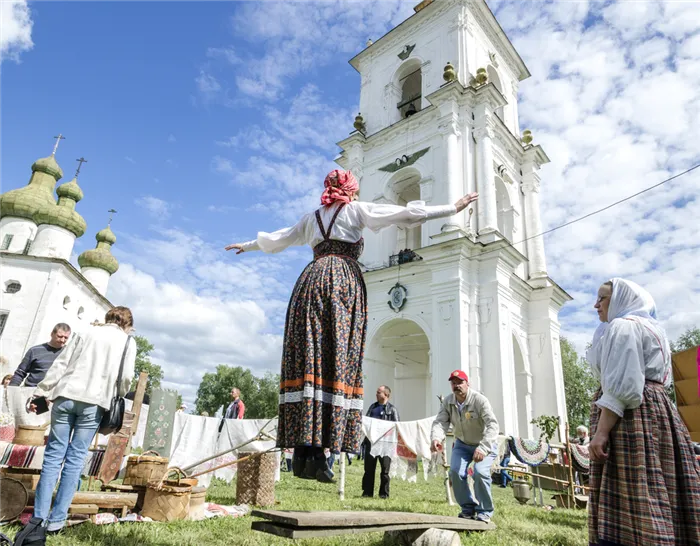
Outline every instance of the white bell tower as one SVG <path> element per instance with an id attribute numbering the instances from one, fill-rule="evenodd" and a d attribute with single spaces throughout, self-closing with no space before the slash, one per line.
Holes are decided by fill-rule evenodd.
<path id="1" fill-rule="evenodd" d="M 354 124 L 357 130 L 339 144 L 343 150 L 337 162 L 360 179 L 362 201 L 403 204 L 417 199 L 432 205 L 452 203 L 468 192 L 479 191 L 479 201 L 463 212 L 450 218 L 433 220 L 412 229 L 388 228 L 378 234 L 366 233 L 364 256 L 370 311 L 364 369 L 367 394 L 381 384 L 388 384 L 403 420 L 416 419 L 436 414 L 439 395 L 449 393 L 448 374 L 456 368 L 466 370 L 472 387 L 488 396 L 504 433 L 533 437 L 532 419 L 540 415 L 560 415 L 565 421 L 566 411 L 560 353 L 558 311 L 570 297 L 548 277 L 542 237 L 527 239 L 542 232 L 539 207 L 540 167 L 549 161 L 541 146 L 533 145 L 530 131 L 519 132 L 517 96 L 518 84 L 531 74 L 483 0 L 426 0 L 414 8 L 415 14 L 350 60 L 361 76 L 360 112 Z M 398 251 L 409 248 L 423 259 L 396 266 Z M 400 292 L 389 293 L 398 283 Z"/>

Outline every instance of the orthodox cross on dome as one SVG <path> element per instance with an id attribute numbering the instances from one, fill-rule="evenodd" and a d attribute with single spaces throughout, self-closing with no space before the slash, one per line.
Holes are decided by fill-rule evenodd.
<path id="1" fill-rule="evenodd" d="M 79 177 L 78 176 L 83 163 L 89 162 L 82 157 L 81 155 L 81 158 L 75 160 L 80 163 L 79 164 L 75 174 L 75 178 Z"/>
<path id="2" fill-rule="evenodd" d="M 108 225 L 112 225 L 111 224 L 113 218 L 113 214 L 117 213 L 118 212 L 114 209 L 109 209 L 108 212 L 110 214 L 109 218 Z"/>
<path id="3" fill-rule="evenodd" d="M 52 137 L 56 139 L 56 143 L 55 144 L 51 155 L 54 156 L 55 156 L 57 149 L 61 140 L 66 138 L 60 133 L 59 134 L 59 135 Z"/>

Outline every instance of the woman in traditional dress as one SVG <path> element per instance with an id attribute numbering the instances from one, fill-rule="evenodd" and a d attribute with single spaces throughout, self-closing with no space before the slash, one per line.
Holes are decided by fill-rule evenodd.
<path id="1" fill-rule="evenodd" d="M 324 453 L 324 447 L 335 453 L 357 453 L 360 447 L 363 391 L 362 366 L 367 324 L 367 307 L 366 288 L 358 261 L 363 249 L 362 230 L 366 227 L 375 231 L 392 225 L 411 227 L 430 219 L 450 216 L 463 210 L 478 197 L 471 193 L 452 205 L 426 206 L 421 202 L 411 202 L 406 207 L 356 201 L 359 184 L 350 171 L 334 170 L 325 179 L 320 209 L 304 216 L 296 225 L 271 233 L 259 232 L 256 240 L 227 246 L 225 250 L 278 252 L 290 246 L 309 244 L 314 250 L 314 259 L 302 272 L 292 292 L 286 319 L 282 360 L 277 446 L 294 449 L 293 470 L 295 476 L 328 482 L 332 480 Z"/>
<path id="2" fill-rule="evenodd" d="M 604 545 L 687 546 L 700 544 L 700 468 L 695 460 L 688 431 L 665 390 L 671 379 L 671 355 L 666 333 L 656 319 L 656 306 L 650 294 L 633 282 L 615 278 L 600 287 L 595 307 L 602 323 L 596 331 L 586 357 L 601 385 L 591 409 L 590 473 L 589 540 L 591 544 Z"/>

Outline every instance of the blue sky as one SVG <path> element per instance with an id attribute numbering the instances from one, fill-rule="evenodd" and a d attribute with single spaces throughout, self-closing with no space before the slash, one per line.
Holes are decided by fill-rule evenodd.
<path id="1" fill-rule="evenodd" d="M 273 256 L 224 254 L 223 246 L 287 224 L 316 205 L 321 182 L 338 150 L 334 143 L 350 133 L 359 98 L 359 77 L 347 62 L 371 38 L 376 39 L 410 15 L 414 2 L 391 0 L 300 2 L 23 2 L 2 2 L 2 163 L 0 167 L 3 192 L 27 183 L 32 161 L 50 153 L 55 133 L 67 135 L 56 156 L 69 181 L 79 156 L 89 159 L 79 178 L 86 197 L 77 207 L 88 223 L 88 233 L 76 242 L 76 255 L 94 244 L 93 234 L 105 225 L 109 207 L 119 210 L 112 226 L 119 240 L 113 249 L 122 266 L 110 284 L 109 299 L 133 307 L 138 330 L 155 344 L 154 360 L 164 367 L 167 382 L 192 403 L 201 375 L 222 363 L 251 367 L 257 373 L 278 370 L 284 314 L 290 289 L 311 252 L 299 249 Z M 544 228 L 553 227 L 651 185 L 700 161 L 700 94 L 700 4 L 689 2 L 525 2 L 490 0 L 489 5 L 533 74 L 520 85 L 521 128 L 529 127 L 552 160 L 542 171 L 542 212 Z M 582 349 L 596 324 L 591 307 L 599 281 L 615 275 L 630 277 L 651 290 L 672 338 L 700 322 L 700 257 L 698 235 L 700 176 L 698 172 L 605 213 L 545 237 L 550 276 L 577 298 L 562 311 L 562 332 Z"/>

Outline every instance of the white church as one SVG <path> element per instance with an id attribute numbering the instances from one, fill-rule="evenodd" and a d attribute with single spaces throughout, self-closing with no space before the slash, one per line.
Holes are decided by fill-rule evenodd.
<path id="1" fill-rule="evenodd" d="M 366 233 L 363 261 L 369 300 L 369 324 L 364 366 L 366 393 L 385 383 L 392 388 L 392 398 L 404 420 L 420 419 L 437 413 L 440 394 L 450 394 L 448 375 L 457 367 L 467 372 L 472 386 L 488 396 L 504 433 L 533 438 L 532 418 L 542 415 L 567 415 L 559 343 L 558 312 L 571 297 L 548 277 L 543 241 L 540 213 L 540 167 L 549 161 L 546 154 L 518 124 L 518 85 L 531 75 L 484 0 L 424 0 L 411 17 L 357 54 L 350 62 L 361 75 L 360 112 L 355 122 L 356 131 L 338 145 L 343 149 L 336 161 L 360 180 L 362 201 L 403 204 L 417 199 L 433 205 L 452 203 L 468 192 L 479 192 L 479 200 L 458 216 L 430 221 L 413 229 L 388 228 L 378 234 Z M 400 250 L 411 249 L 423 259 L 395 265 Z"/>
<path id="2" fill-rule="evenodd" d="M 48 341 L 54 324 L 61 322 L 66 323 L 77 333 L 95 320 L 103 321 L 105 314 L 113 306 L 105 296 L 111 275 L 118 270 L 118 262 L 109 249 L 117 240 L 109 226 L 96 234 L 97 246 L 84 252 L 78 257 L 79 271 L 70 261 L 76 239 L 86 232 L 86 222 L 76 210 L 76 205 L 84 196 L 76 178 L 55 188 L 63 173 L 55 158 L 58 140 L 52 154 L 48 157 L 37 160 L 31 167 L 32 174 L 28 185 L 0 194 L 0 354 L 3 358 L 0 371 L 3 376 L 14 371 L 29 348 Z"/>

